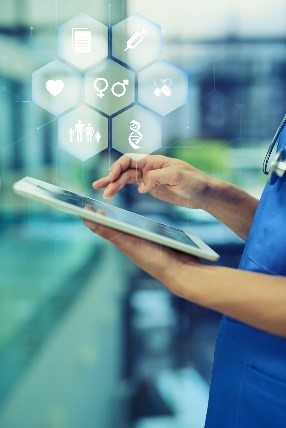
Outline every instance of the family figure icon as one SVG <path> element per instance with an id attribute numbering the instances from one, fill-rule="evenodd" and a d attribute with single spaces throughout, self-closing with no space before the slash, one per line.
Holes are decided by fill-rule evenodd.
<path id="1" fill-rule="evenodd" d="M 87 126 L 80 120 L 78 120 L 74 127 L 69 129 L 69 139 L 70 143 L 74 143 L 74 139 L 77 143 L 81 143 L 85 141 L 84 140 L 88 143 L 92 143 L 94 138 L 97 143 L 99 143 L 102 137 L 99 131 L 98 130 L 95 134 L 95 130 L 94 127 L 89 122 Z"/>

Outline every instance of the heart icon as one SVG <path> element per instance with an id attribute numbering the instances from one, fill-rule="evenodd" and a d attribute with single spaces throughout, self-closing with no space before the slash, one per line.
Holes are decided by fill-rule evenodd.
<path id="1" fill-rule="evenodd" d="M 54 96 L 56 96 L 60 94 L 63 91 L 64 87 L 65 86 L 63 81 L 61 80 L 48 80 L 46 83 L 46 88 L 49 93 Z"/>

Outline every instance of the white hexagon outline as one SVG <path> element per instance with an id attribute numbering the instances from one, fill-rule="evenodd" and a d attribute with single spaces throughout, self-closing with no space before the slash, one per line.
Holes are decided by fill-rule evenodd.
<path id="1" fill-rule="evenodd" d="M 74 68 L 65 62 L 58 58 L 44 65 L 40 68 L 36 70 L 32 73 L 32 102 L 39 107 L 55 116 L 59 116 L 63 114 L 69 110 L 79 105 L 81 101 L 81 74 Z M 62 110 L 57 112 L 53 111 L 46 106 L 45 107 L 41 101 L 36 100 L 35 93 L 35 89 L 40 90 L 40 88 L 34 88 L 34 80 L 35 82 L 34 76 L 39 73 L 44 69 L 56 63 L 60 66 L 62 66 L 73 75 L 74 79 L 78 79 L 78 85 L 79 93 L 77 97 L 77 101 L 68 105 Z M 55 99 L 56 101 L 56 96 Z"/>
<path id="2" fill-rule="evenodd" d="M 137 82 L 137 73 L 130 69 L 124 64 L 119 63 L 111 57 L 102 61 L 93 68 L 87 71 L 85 75 L 84 96 L 85 104 L 91 108 L 94 109 L 104 116 L 111 118 L 121 114 L 126 110 L 137 104 L 138 93 Z M 107 113 L 98 106 L 96 106 L 88 101 L 86 93 L 87 89 L 87 79 L 89 75 L 95 72 L 98 67 L 103 66 L 108 63 L 111 63 L 118 67 L 120 67 L 128 72 L 126 73 L 131 73 L 134 80 L 134 94 L 133 101 L 125 105 L 111 114 Z M 107 89 L 110 90 L 110 88 Z"/>
<path id="3" fill-rule="evenodd" d="M 165 60 L 160 60 L 139 71 L 138 74 L 138 96 L 137 100 L 139 105 L 151 110 L 157 114 L 158 114 L 163 117 L 171 113 L 181 107 L 185 105 L 189 102 L 189 76 L 188 72 L 180 67 L 179 67 L 173 63 L 169 62 Z M 160 64 L 162 64 L 174 68 L 172 69 L 177 69 L 179 73 L 183 76 L 184 74 L 184 80 L 186 84 L 186 88 L 187 90 L 185 96 L 184 102 L 182 102 L 176 105 L 170 110 L 166 112 L 163 112 L 155 109 L 154 106 L 141 101 L 140 94 L 140 75 L 143 75 L 144 73 L 148 73 L 148 71 L 154 67 L 154 68 Z"/>
<path id="4" fill-rule="evenodd" d="M 136 152 L 130 153 L 132 152 L 126 152 L 126 153 L 121 150 L 120 149 L 120 145 L 124 144 L 122 141 L 117 144 L 111 143 L 111 148 L 116 151 L 127 156 L 131 154 L 133 156 L 129 156 L 134 160 L 138 160 L 155 152 L 156 151 L 160 150 L 162 147 L 162 140 L 163 134 L 162 130 L 163 128 L 163 124 L 162 117 L 161 117 L 155 113 L 138 104 L 136 104 L 125 110 L 125 111 L 111 119 L 112 121 L 111 125 L 112 127 L 112 135 L 114 131 L 114 122 L 120 120 L 121 116 L 129 112 L 133 109 L 136 109 L 140 111 L 140 110 L 156 119 L 158 123 L 160 136 L 158 146 L 153 150 L 143 154 L 144 153 L 138 154 Z"/>
<path id="5" fill-rule="evenodd" d="M 108 149 L 109 145 L 109 120 L 106 116 L 84 104 L 80 104 L 82 105 L 78 106 L 60 117 L 58 121 L 58 148 L 64 151 L 75 158 L 82 162 L 84 162 L 90 159 L 106 149 Z M 107 136 L 107 140 L 106 141 L 100 149 L 87 157 L 84 157 L 80 158 L 79 155 L 74 154 L 72 151 L 66 150 L 66 146 L 63 144 L 61 144 L 61 138 L 60 134 L 61 126 L 62 121 L 69 115 L 73 113 L 78 109 L 80 109 L 81 108 L 85 108 L 85 109 L 90 111 L 91 112 L 95 115 L 101 117 L 106 123 L 107 133 L 106 131 Z"/>
<path id="6" fill-rule="evenodd" d="M 58 57 L 62 59 L 64 61 L 73 66 L 75 69 L 80 70 L 80 72 L 84 73 L 92 67 L 93 67 L 100 62 L 107 59 L 109 56 L 109 28 L 104 24 L 96 19 L 85 13 L 81 13 L 81 14 L 75 16 L 58 26 Z M 73 62 L 65 56 L 63 55 L 61 50 L 60 47 L 60 40 L 61 34 L 60 34 L 64 26 L 65 26 L 75 20 L 81 18 L 81 17 L 85 19 L 89 19 L 94 21 L 98 25 L 103 27 L 103 29 L 106 33 L 106 35 L 105 39 L 107 43 L 106 52 L 104 55 L 90 63 L 88 66 L 82 67 L 78 66 L 75 62 Z"/>
<path id="7" fill-rule="evenodd" d="M 111 58 L 116 61 L 123 64 L 128 67 L 129 67 L 136 72 L 143 69 L 148 66 L 155 61 L 159 59 L 162 55 L 162 30 L 161 26 L 157 23 L 143 16 L 138 13 L 136 13 L 129 16 L 111 27 L 111 48 L 110 46 L 111 52 Z M 158 30 L 160 34 L 160 38 L 159 42 L 160 44 L 159 49 L 159 53 L 147 62 L 137 67 L 135 67 L 127 61 L 123 59 L 118 57 L 114 52 L 113 46 L 114 32 L 115 27 L 121 25 L 126 21 L 133 18 L 137 18 L 136 17 L 143 21 L 145 21 L 150 24 Z"/>

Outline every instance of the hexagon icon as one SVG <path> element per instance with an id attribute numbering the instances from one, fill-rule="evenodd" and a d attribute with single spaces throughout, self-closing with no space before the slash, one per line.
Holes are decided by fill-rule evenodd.
<path id="1" fill-rule="evenodd" d="M 58 30 L 58 52 L 61 57 L 81 70 L 85 70 L 108 56 L 108 29 L 106 26 L 85 14 L 81 14 L 60 26 Z"/>
<path id="2" fill-rule="evenodd" d="M 136 106 L 129 109 L 123 113 L 115 117 L 112 121 L 112 147 L 118 151 L 126 155 L 135 160 L 138 160 L 155 151 L 161 149 L 162 139 L 162 120 L 142 107 Z"/>
<path id="3" fill-rule="evenodd" d="M 55 60 L 34 72 L 32 75 L 32 98 L 33 102 L 51 113 L 55 115 L 61 114 L 67 110 L 74 107 L 80 103 L 81 97 L 81 78 L 80 74 L 63 63 L 59 61 Z"/>
<path id="4" fill-rule="evenodd" d="M 139 73 L 138 84 L 138 102 L 153 110 L 163 116 L 169 113 L 188 102 L 188 75 L 186 72 L 174 65 L 164 61 L 159 61 L 147 69 Z"/>
<path id="5" fill-rule="evenodd" d="M 58 130 L 58 135 L 59 147 L 72 155 L 82 161 L 86 160 L 97 154 L 108 147 L 108 119 L 91 109 L 85 106 L 81 106 L 68 113 L 59 119 Z"/>
<path id="6" fill-rule="evenodd" d="M 86 74 L 85 87 L 85 102 L 98 109 L 104 113 L 110 116 L 135 102 L 135 74 L 131 71 L 113 61 L 109 60 Z"/>
<path id="7" fill-rule="evenodd" d="M 161 56 L 162 51 L 161 28 L 159 25 L 137 14 L 135 14 L 116 25 L 112 27 L 112 56 L 125 63 L 134 69 L 139 69 L 149 64 Z"/>

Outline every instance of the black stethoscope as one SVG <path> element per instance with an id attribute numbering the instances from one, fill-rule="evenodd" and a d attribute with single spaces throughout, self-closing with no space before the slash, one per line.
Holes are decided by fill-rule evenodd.
<path id="1" fill-rule="evenodd" d="M 275 146 L 278 141 L 282 131 L 286 123 L 286 114 L 285 114 L 280 125 L 279 126 L 275 134 L 271 144 L 269 148 L 263 163 L 263 170 L 264 174 L 268 175 L 270 173 L 274 173 L 278 176 L 283 178 L 286 173 L 286 165 L 285 150 L 282 150 L 278 152 L 273 160 L 270 164 L 270 168 L 268 170 L 268 164 L 272 153 Z"/>

